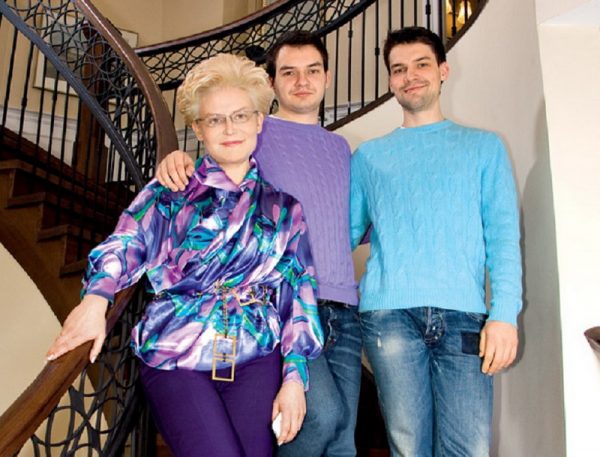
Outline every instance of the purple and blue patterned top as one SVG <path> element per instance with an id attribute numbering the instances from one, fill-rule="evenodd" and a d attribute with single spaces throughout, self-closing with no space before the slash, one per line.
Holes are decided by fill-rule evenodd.
<path id="1" fill-rule="evenodd" d="M 300 203 L 289 195 L 275 189 L 261 178 L 255 161 L 251 158 L 251 169 L 238 187 L 208 155 L 201 161 L 184 192 L 172 192 L 153 180 L 142 190 L 121 217 L 114 232 L 90 253 L 83 293 L 99 295 L 112 301 L 115 293 L 135 283 L 145 273 L 156 296 L 146 307 L 144 316 L 132 332 L 132 344 L 137 355 L 147 365 L 165 370 L 184 369 L 207 371 L 212 369 L 214 335 L 225 333 L 224 322 L 228 323 L 227 334 L 237 338 L 237 364 L 271 353 L 280 344 L 283 357 L 283 380 L 301 382 L 308 388 L 307 358 L 316 358 L 321 351 L 323 340 L 315 299 L 316 284 L 304 218 Z M 231 366 L 218 362 L 217 369 Z"/>

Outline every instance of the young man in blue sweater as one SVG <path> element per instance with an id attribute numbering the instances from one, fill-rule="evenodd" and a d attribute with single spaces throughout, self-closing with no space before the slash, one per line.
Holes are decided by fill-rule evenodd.
<path id="1" fill-rule="evenodd" d="M 522 303 L 520 240 L 517 196 L 509 157 L 500 139 L 491 132 L 460 126 L 444 118 L 440 106 L 440 88 L 450 73 L 443 45 L 439 37 L 423 28 L 412 27 L 389 33 L 384 49 L 384 58 L 389 74 L 389 86 L 403 109 L 403 125 L 388 135 L 363 143 L 353 156 L 351 168 L 351 238 L 355 247 L 371 225 L 371 253 L 361 285 L 360 313 L 364 347 L 374 372 L 393 456 L 416 457 L 442 456 L 473 457 L 488 456 L 492 413 L 492 375 L 509 366 L 515 358 L 518 342 L 516 322 Z M 489 272 L 492 295 L 488 312 L 485 297 L 485 269 Z"/>

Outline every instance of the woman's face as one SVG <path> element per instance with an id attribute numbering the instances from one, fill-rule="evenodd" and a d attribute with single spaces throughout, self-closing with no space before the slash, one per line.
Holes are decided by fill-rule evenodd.
<path id="1" fill-rule="evenodd" d="M 249 157 L 256 147 L 258 134 L 262 130 L 263 114 L 258 112 L 247 92 L 239 88 L 231 87 L 224 87 L 211 90 L 201 97 L 199 118 L 192 123 L 192 127 L 199 140 L 203 141 L 206 151 L 221 167 L 227 173 L 232 170 L 249 169 Z"/>

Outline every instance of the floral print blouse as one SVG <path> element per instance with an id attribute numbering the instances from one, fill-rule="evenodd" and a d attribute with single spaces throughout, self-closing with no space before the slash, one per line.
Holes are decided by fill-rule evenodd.
<path id="1" fill-rule="evenodd" d="M 283 358 L 283 380 L 302 382 L 308 389 L 308 373 L 306 361 L 319 355 L 324 340 L 316 305 L 316 282 L 301 205 L 291 196 L 275 189 L 261 178 L 255 161 L 251 157 L 251 168 L 239 186 L 232 182 L 214 160 L 206 155 L 193 175 L 185 191 L 173 193 L 152 179 L 121 216 L 114 232 L 90 253 L 82 294 L 97 294 L 112 301 L 116 292 L 133 284 L 146 274 L 155 297 L 147 306 L 144 315 L 132 332 L 132 345 L 137 356 L 147 365 L 165 370 L 184 369 L 208 371 L 213 368 L 213 353 L 216 334 L 227 335 L 235 346 L 222 352 L 234 351 L 237 364 L 270 354 L 279 345 Z M 216 369 L 229 367 L 227 362 L 217 362 Z"/>

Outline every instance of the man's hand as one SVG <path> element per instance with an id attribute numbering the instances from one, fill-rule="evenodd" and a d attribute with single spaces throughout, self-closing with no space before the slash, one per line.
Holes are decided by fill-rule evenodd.
<path id="1" fill-rule="evenodd" d="M 79 305 L 74 308 L 68 316 L 59 335 L 51 346 L 46 355 L 48 361 L 52 361 L 75 348 L 88 341 L 93 340 L 93 345 L 90 351 L 90 362 L 93 363 L 100 352 L 106 335 L 106 320 L 105 316 L 108 305 L 108 300 L 101 296 L 89 294 L 85 296 Z"/>
<path id="2" fill-rule="evenodd" d="M 284 382 L 273 403 L 272 420 L 281 412 L 281 424 L 280 433 L 277 439 L 277 444 L 280 445 L 292 441 L 301 428 L 306 412 L 306 403 L 303 385 L 294 381 Z"/>
<path id="3" fill-rule="evenodd" d="M 482 368 L 482 372 L 489 375 L 495 374 L 511 365 L 516 358 L 518 343 L 518 339 L 517 328 L 509 323 L 498 321 L 488 321 L 485 325 L 481 332 L 479 356 L 483 358 Z"/>
<path id="4" fill-rule="evenodd" d="M 194 162 L 188 154 L 179 150 L 177 150 L 172 152 L 160 162 L 157 168 L 157 172 L 156 177 L 161 184 L 166 187 L 175 192 L 184 190 L 189 182 L 188 178 L 194 173 Z"/>

